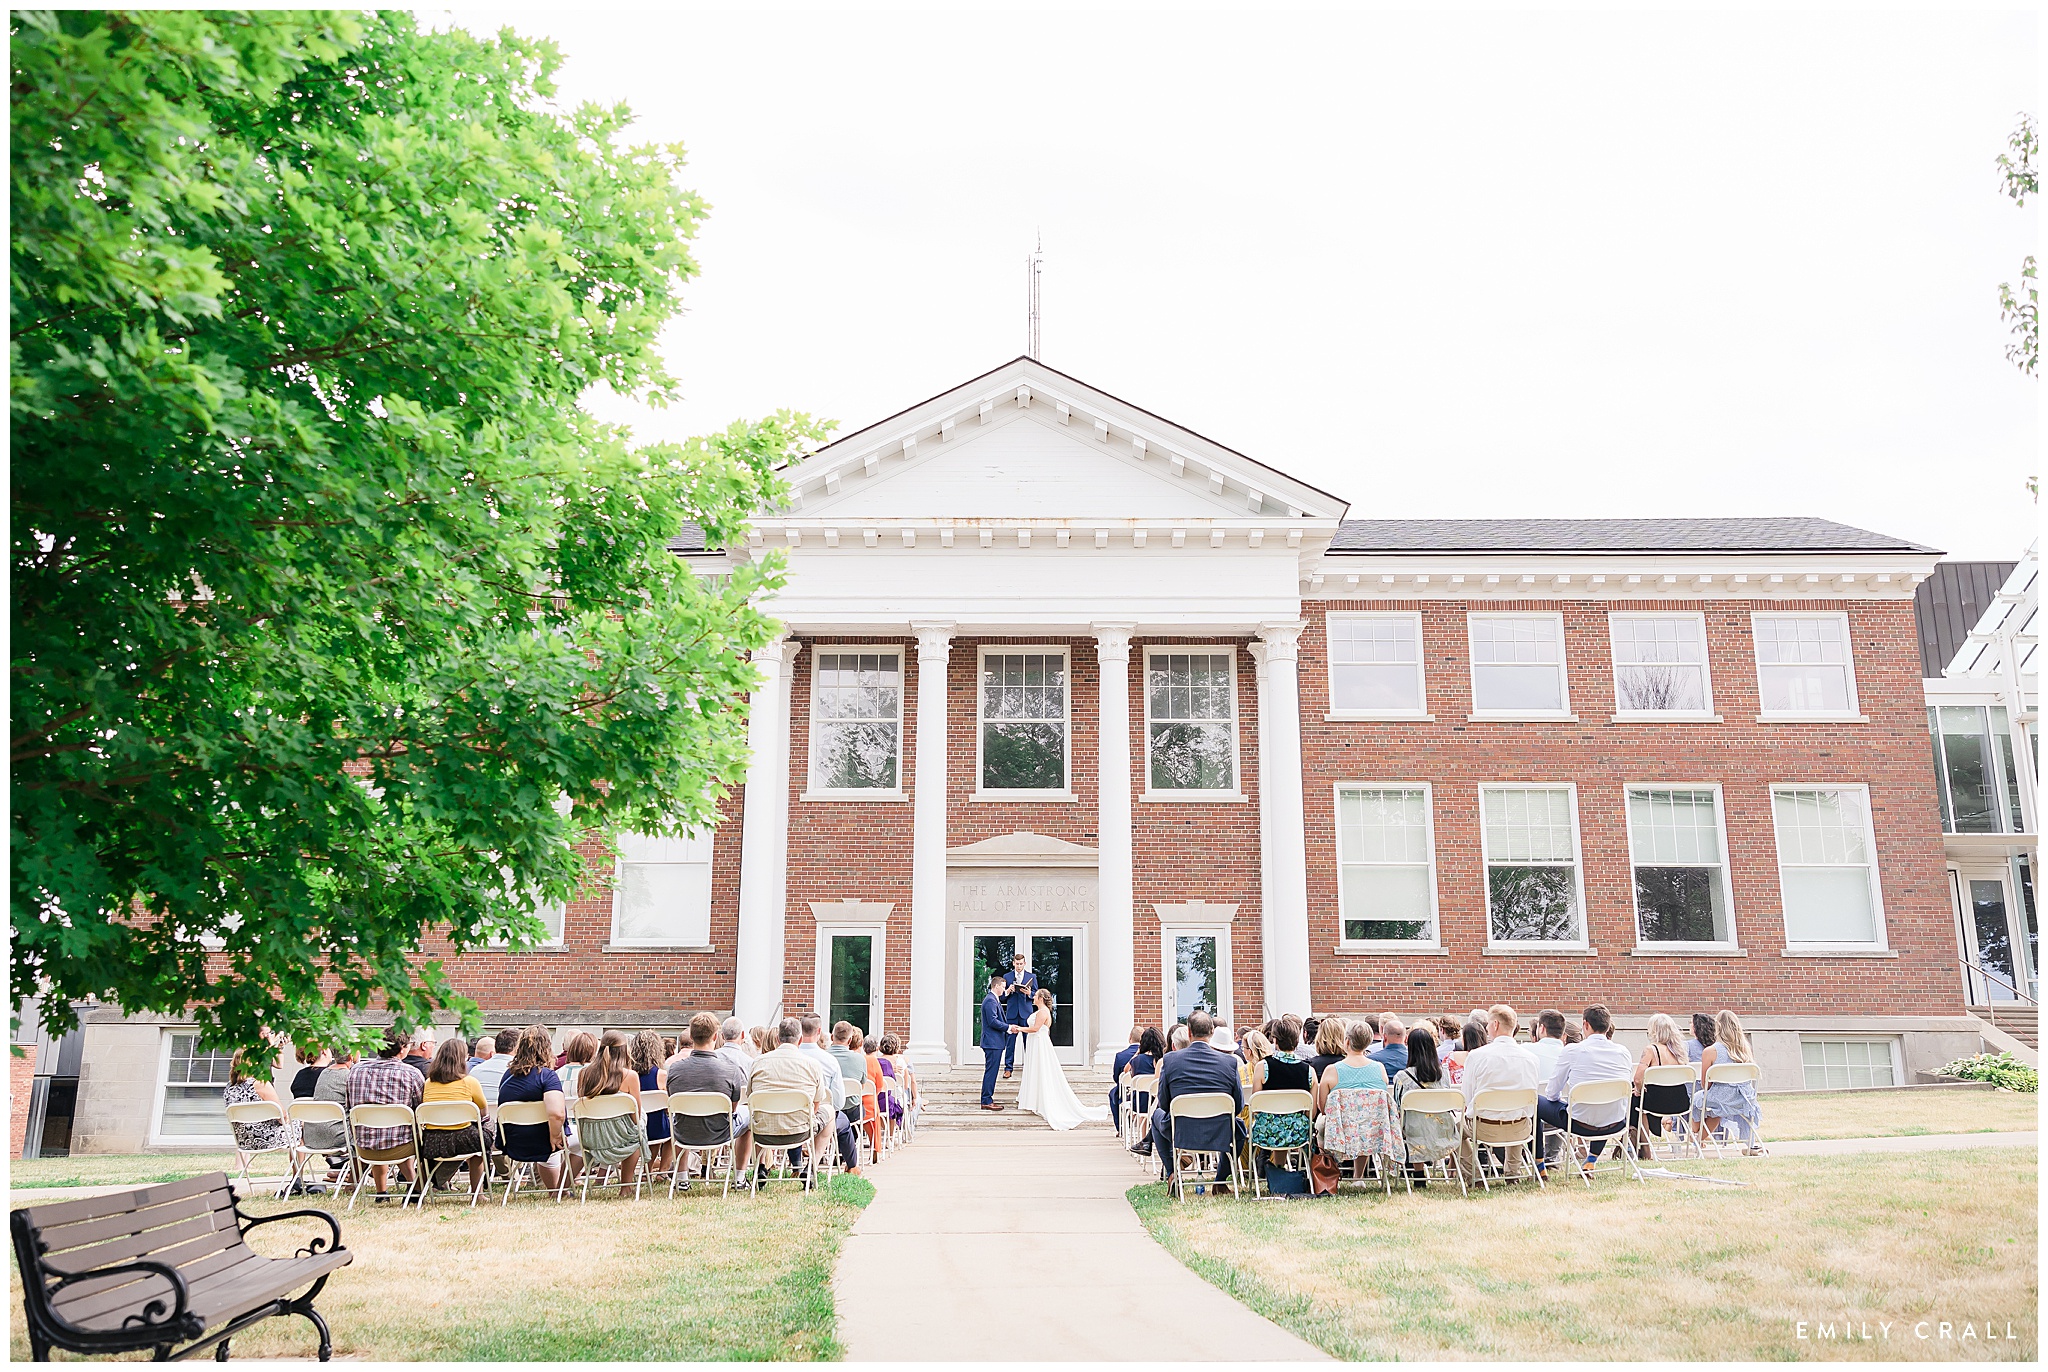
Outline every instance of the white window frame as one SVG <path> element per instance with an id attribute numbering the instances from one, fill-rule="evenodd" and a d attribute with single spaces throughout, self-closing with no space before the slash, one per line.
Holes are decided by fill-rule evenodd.
<path id="1" fill-rule="evenodd" d="M 1772 783 L 1769 789 L 1775 860 L 1780 880 L 1780 923 L 1785 935 L 1786 951 L 1792 953 L 1889 953 L 1888 932 L 1884 909 L 1881 869 L 1874 831 L 1874 815 L 1867 784 L 1817 781 Z M 1864 836 L 1868 855 L 1867 871 L 1872 903 L 1874 940 L 1866 942 L 1822 942 L 1793 940 L 1785 921 L 1783 844 L 1778 829 L 1776 799 L 1780 793 L 1790 791 L 1857 791 L 1863 795 Z"/>
<path id="2" fill-rule="evenodd" d="M 830 952 L 832 939 L 839 936 L 865 936 L 873 939 L 869 999 L 871 1017 L 877 1026 L 881 1025 L 886 987 L 886 911 L 891 907 L 883 906 L 885 913 L 878 919 L 867 908 L 843 921 L 824 915 L 817 916 L 814 956 L 814 992 L 812 1003 L 821 1017 L 830 1015 Z M 823 902 L 813 902 L 813 910 Z"/>
<path id="3" fill-rule="evenodd" d="M 1842 721 L 1867 722 L 1861 711 L 1855 665 L 1855 647 L 1849 615 L 1844 611 L 1810 610 L 1752 611 L 1752 651 L 1759 705 L 1758 722 L 1791 721 Z M 1763 666 L 1756 627 L 1764 621 L 1788 619 L 1816 619 L 1832 618 L 1842 625 L 1847 699 L 1846 709 L 1839 711 L 1796 711 L 1774 710 L 1764 705 Z"/>
<path id="4" fill-rule="evenodd" d="M 1232 970 L 1231 925 L 1226 922 L 1197 922 L 1182 920 L 1168 920 L 1161 923 L 1162 1023 L 1170 1027 L 1179 1022 L 1177 1007 L 1177 969 L 1174 944 L 1179 937 L 1212 937 L 1217 940 L 1217 978 L 1220 1022 L 1232 1023 L 1234 1000 Z"/>
<path id="5" fill-rule="evenodd" d="M 1699 721 L 1720 722 L 1721 718 L 1715 711 L 1711 667 L 1712 652 L 1708 639 L 1704 612 L 1683 610 L 1653 611 L 1610 611 L 1609 616 L 1610 644 L 1610 668 L 1613 678 L 1615 709 L 1614 718 L 1619 721 Z M 1628 708 L 1623 701 L 1620 682 L 1623 665 L 1619 660 L 1615 625 L 1621 620 L 1657 620 L 1662 619 L 1689 619 L 1698 626 L 1701 652 L 1702 708 L 1695 710 L 1645 710 Z"/>
<path id="6" fill-rule="evenodd" d="M 166 1136 L 162 1130 L 164 1105 L 168 1086 L 168 1070 L 173 1036 L 179 1034 L 198 1034 L 197 1026 L 167 1026 L 161 1031 L 156 1076 L 156 1084 L 149 1126 L 149 1143 L 154 1147 L 199 1146 L 222 1146 L 233 1148 L 235 1143 L 232 1126 L 222 1135 L 188 1135 Z"/>
<path id="7" fill-rule="evenodd" d="M 1433 786 L 1427 781 L 1344 781 L 1332 785 L 1333 859 L 1338 889 L 1338 948 L 1343 951 L 1414 952 L 1438 951 L 1443 947 L 1440 911 L 1438 866 L 1435 847 Z M 1421 790 L 1424 802 L 1424 825 L 1432 937 L 1424 940 L 1351 939 L 1344 932 L 1349 915 L 1344 906 L 1342 840 L 1338 832 L 1343 794 L 1347 791 L 1394 791 Z"/>
<path id="8" fill-rule="evenodd" d="M 1801 1048 L 1802 1090 L 1821 1090 L 1892 1089 L 1909 1083 L 1905 1072 L 1901 1039 L 1893 1035 L 1818 1034 L 1803 1033 L 1798 1036 Z M 1859 1043 L 1870 1044 L 1883 1043 L 1889 1047 L 1893 1077 L 1892 1087 L 1813 1087 L 1805 1085 L 1805 1073 L 1804 1046 L 1810 1042 L 1818 1044 L 1833 1043 Z"/>
<path id="9" fill-rule="evenodd" d="M 1490 952 L 1525 954 L 1591 951 L 1583 845 L 1575 782 L 1561 782 L 1483 782 L 1476 788 L 1482 859 L 1482 909 L 1486 926 L 1486 950 Z M 1573 941 L 1496 940 L 1492 930 L 1490 877 L 1491 863 L 1485 796 L 1486 791 L 1555 791 L 1561 789 L 1567 792 L 1572 838 L 1575 899 L 1578 907 L 1579 937 Z"/>
<path id="10" fill-rule="evenodd" d="M 486 951 L 523 952 L 561 949 L 565 947 L 567 901 L 535 901 L 533 913 L 545 921 L 550 910 L 554 911 L 555 934 L 553 938 L 515 950 L 507 940 L 489 940 L 482 946 Z M 573 800 L 566 794 L 559 794 L 552 803 L 557 813 L 567 817 L 573 809 Z M 510 876 L 507 872 L 507 883 L 509 888 Z M 588 874 L 586 861 L 586 880 Z"/>
<path id="11" fill-rule="evenodd" d="M 1635 947 L 1646 952 L 1731 951 L 1740 949 L 1723 790 L 1719 783 L 1672 781 L 1629 781 L 1622 786 L 1622 809 L 1628 844 L 1629 886 L 1635 925 Z M 1708 791 L 1712 793 L 1720 850 L 1719 868 L 1728 909 L 1729 937 L 1724 941 L 1645 941 L 1642 936 L 1639 905 L 1636 900 L 1634 870 L 1638 865 L 1632 812 L 1629 805 L 1630 792 L 1637 790 Z"/>
<path id="12" fill-rule="evenodd" d="M 1238 648 L 1235 643 L 1145 646 L 1141 681 L 1144 698 L 1143 713 L 1143 754 L 1144 788 L 1140 800 L 1170 802 L 1243 801 L 1243 767 L 1239 703 Z M 1154 655 L 1164 656 L 1183 655 L 1224 656 L 1229 660 L 1229 690 L 1230 714 L 1227 721 L 1178 721 L 1208 723 L 1227 722 L 1231 740 L 1232 784 L 1229 788 L 1175 789 L 1155 788 L 1152 783 L 1152 727 L 1154 720 L 1151 710 L 1150 666 Z"/>
<path id="13" fill-rule="evenodd" d="M 802 801 L 842 800 L 879 801 L 906 801 L 909 797 L 904 788 L 905 738 L 904 698 L 908 688 L 907 651 L 903 644 L 842 644 L 818 643 L 810 646 L 810 704 L 807 745 L 806 789 L 798 798 Z M 818 779 L 817 744 L 818 740 L 820 660 L 824 654 L 894 654 L 897 659 L 898 688 L 895 720 L 897 741 L 896 758 L 897 785 L 893 788 L 834 788 L 820 785 Z"/>
<path id="14" fill-rule="evenodd" d="M 1534 721 L 1553 720 L 1573 721 L 1577 718 L 1571 707 L 1568 664 L 1569 651 L 1562 611 L 1467 611 L 1468 684 L 1471 700 L 1470 720 Z M 1509 710 L 1484 708 L 1479 704 L 1477 685 L 1480 666 L 1510 664 L 1480 664 L 1476 652 L 1476 627 L 1479 621 L 1545 619 L 1556 625 L 1559 654 L 1556 666 L 1559 689 L 1560 708 L 1553 710 Z"/>
<path id="15" fill-rule="evenodd" d="M 1078 799 L 1073 787 L 1073 701 L 1074 679 L 1073 651 L 1069 645 L 1050 644 L 1042 645 L 1002 644 L 978 648 L 974 683 L 975 785 L 971 799 L 1012 802 L 1070 802 Z M 986 722 L 983 691 L 986 659 L 990 656 L 1030 655 L 1035 654 L 1060 655 L 1065 664 L 1062 726 L 1064 786 L 1060 789 L 984 788 L 983 746 Z"/>
<path id="16" fill-rule="evenodd" d="M 627 862 L 622 841 L 613 867 L 611 914 L 606 950 L 709 952 L 717 951 L 709 942 L 712 905 L 715 900 L 715 864 L 716 828 L 710 834 L 689 836 L 689 841 L 701 841 L 706 845 L 707 855 L 702 863 L 646 863 L 637 865 L 703 866 L 707 889 L 705 943 L 681 943 L 672 938 L 648 939 L 629 939 L 620 935 L 619 924 L 624 872 Z M 622 840 L 628 835 L 620 834 Z"/>
<path id="17" fill-rule="evenodd" d="M 1325 648 L 1327 720 L 1407 720 L 1432 721 L 1434 717 L 1429 713 L 1422 617 L 1417 611 L 1344 611 L 1329 613 L 1326 617 L 1324 637 Z M 1375 711 L 1340 708 L 1335 702 L 1337 665 L 1335 661 L 1335 637 L 1329 626 L 1342 621 L 1390 619 L 1408 619 L 1415 627 L 1416 652 L 1415 673 L 1417 707 L 1411 710 Z"/>

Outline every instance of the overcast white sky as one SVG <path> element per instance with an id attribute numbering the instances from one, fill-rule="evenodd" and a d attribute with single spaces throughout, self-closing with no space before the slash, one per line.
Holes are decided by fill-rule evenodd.
<path id="1" fill-rule="evenodd" d="M 2037 21 L 2029 12 L 1318 14 L 652 12 L 591 7 L 454 11 L 465 26 L 550 35 L 565 49 L 564 97 L 629 103 L 646 137 L 688 143 L 688 183 L 712 203 L 686 311 L 664 340 L 687 401 L 634 419 L 643 437 L 680 437 L 788 405 L 859 427 L 1023 352 L 1023 255 L 1044 232 L 1044 361 L 1352 501 L 1353 517 L 1817 514 L 1986 559 L 2016 557 L 2038 524 L 2021 480 L 2037 468 L 2039 387 L 2007 363 L 1995 294 L 2038 240 L 2038 214 L 2002 197 L 1993 163 L 2020 109 L 2039 110 Z"/>

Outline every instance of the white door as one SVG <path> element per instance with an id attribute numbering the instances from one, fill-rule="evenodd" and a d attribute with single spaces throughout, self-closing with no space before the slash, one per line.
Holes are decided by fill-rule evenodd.
<path id="1" fill-rule="evenodd" d="M 988 989 L 990 977 L 1011 970 L 1011 958 L 1020 948 L 1026 951 L 1029 969 L 1037 975 L 1041 988 L 1053 993 L 1052 1041 L 1063 1064 L 1077 1065 L 1085 1061 L 1087 1046 L 1081 955 L 1085 942 L 1082 930 L 1070 928 L 961 928 L 963 960 L 961 1063 L 979 1068 L 982 1064 L 979 1019 L 981 1002 Z"/>

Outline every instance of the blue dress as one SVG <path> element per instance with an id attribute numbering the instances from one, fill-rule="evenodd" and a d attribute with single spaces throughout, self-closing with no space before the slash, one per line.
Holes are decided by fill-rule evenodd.
<path id="1" fill-rule="evenodd" d="M 1760 1109 L 1754 1082 L 1731 1083 L 1722 1082 L 1708 1085 L 1699 1098 L 1698 1111 L 1702 1116 L 1718 1119 L 1747 1143 L 1755 1143 L 1760 1125 Z M 1717 1063 L 1721 1060 L 1717 1053 Z"/>
<path id="2" fill-rule="evenodd" d="M 506 1156 L 512 1160 L 526 1162 L 547 1162 L 554 1150 L 547 1125 L 502 1125 L 500 1131 Z M 502 1078 L 499 1091 L 499 1104 L 542 1101 L 548 1091 L 562 1091 L 562 1083 L 553 1068 L 544 1068 L 515 1075 L 509 1073 Z"/>
<path id="3" fill-rule="evenodd" d="M 648 1113 L 646 1124 L 646 1137 L 650 1144 L 666 1141 L 670 1136 L 670 1113 L 665 1109 Z M 643 1094 L 649 1091 L 663 1089 L 663 1074 L 662 1067 L 658 1066 L 639 1073 L 639 1084 Z"/>

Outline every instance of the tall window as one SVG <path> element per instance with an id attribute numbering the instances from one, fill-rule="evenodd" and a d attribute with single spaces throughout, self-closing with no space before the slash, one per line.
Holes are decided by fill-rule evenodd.
<path id="1" fill-rule="evenodd" d="M 1424 674 L 1420 643 L 1420 615 L 1408 612 L 1334 613 L 1327 620 L 1330 661 L 1330 708 L 1334 715 L 1419 715 L 1425 712 Z"/>
<path id="2" fill-rule="evenodd" d="M 226 1137 L 232 1134 L 225 1114 L 224 1091 L 230 1079 L 231 1053 L 201 1049 L 198 1033 L 174 1032 L 168 1034 L 167 1058 L 158 1132 L 165 1139 Z"/>
<path id="3" fill-rule="evenodd" d="M 991 651 L 982 654 L 980 701 L 980 789 L 987 791 L 1065 791 L 1068 780 L 1068 675 L 1064 650 Z"/>
<path id="4" fill-rule="evenodd" d="M 895 649 L 819 650 L 815 659 L 812 705 L 810 790 L 817 791 L 899 791 L 899 766 L 902 725 L 901 652 Z"/>
<path id="5" fill-rule="evenodd" d="M 1617 708 L 1620 713 L 1701 714 L 1711 709 L 1703 617 L 1698 614 L 1665 615 L 1617 613 L 1610 616 Z"/>
<path id="6" fill-rule="evenodd" d="M 1566 714 L 1567 693 L 1561 616 L 1549 613 L 1529 614 L 1473 614 L 1469 618 L 1472 659 L 1473 712 L 1478 715 L 1537 716 Z"/>
<path id="7" fill-rule="evenodd" d="M 1633 787 L 1627 789 L 1627 809 L 1639 943 L 1648 944 L 1732 944 L 1733 935 L 1718 793 L 1710 788 L 1667 788 Z"/>
<path id="8" fill-rule="evenodd" d="M 1487 876 L 1490 941 L 1497 943 L 1537 942 L 1584 946 L 1585 942 L 1574 794 L 1570 786 L 1482 787 L 1482 839 Z"/>
<path id="9" fill-rule="evenodd" d="M 1345 943 L 1435 943 L 1437 939 L 1435 880 L 1429 790 L 1419 787 L 1338 787 L 1336 797 L 1339 898 L 1342 938 Z"/>
<path id="10" fill-rule="evenodd" d="M 1847 617 L 1841 613 L 1798 614 L 1755 613 L 1753 627 L 1759 676 L 1760 704 L 1765 715 L 1838 717 L 1857 713 L 1857 703 Z"/>
<path id="11" fill-rule="evenodd" d="M 1867 792 L 1860 787 L 1775 787 L 1772 792 L 1786 936 L 1791 944 L 1849 944 L 1882 945 L 1881 906 L 1874 860 Z"/>
<path id="12" fill-rule="evenodd" d="M 620 856 L 614 898 L 613 943 L 623 945 L 703 947 L 709 943 L 713 836 L 709 835 L 671 838 L 629 833 L 619 835 Z"/>
<path id="13" fill-rule="evenodd" d="M 1154 791 L 1228 793 L 1236 789 L 1236 699 L 1233 651 L 1147 649 L 1145 654 L 1147 683 L 1146 706 L 1149 788 Z"/>
<path id="14" fill-rule="evenodd" d="M 1975 706 L 1929 706 L 1927 713 L 1934 752 L 1944 831 L 1955 833 L 2019 832 L 2023 828 L 2019 786 L 2005 710 Z"/>

